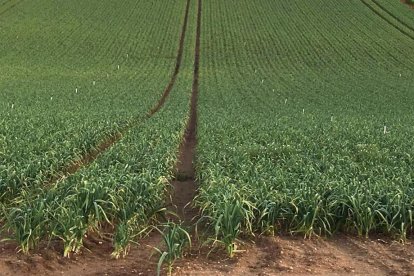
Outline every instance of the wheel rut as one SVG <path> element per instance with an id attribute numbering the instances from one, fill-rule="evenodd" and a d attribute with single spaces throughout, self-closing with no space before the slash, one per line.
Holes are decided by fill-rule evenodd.
<path id="1" fill-rule="evenodd" d="M 193 219 L 197 214 L 197 210 L 191 206 L 191 204 L 196 194 L 197 188 L 197 183 L 195 173 L 195 160 L 197 140 L 197 125 L 198 117 L 197 110 L 199 87 L 200 49 L 202 5 L 202 1 L 198 0 L 196 34 L 194 60 L 193 77 L 192 89 L 190 103 L 189 118 L 179 151 L 179 157 L 176 169 L 176 179 L 170 184 L 173 186 L 174 190 L 171 198 L 173 209 L 177 214 L 182 222 L 188 226 L 193 223 Z"/>
<path id="2" fill-rule="evenodd" d="M 146 119 L 150 118 L 160 110 L 171 93 L 179 74 L 183 57 L 184 47 L 184 43 L 188 26 L 188 22 L 191 0 L 187 0 L 184 15 L 179 41 L 179 46 L 177 52 L 174 70 L 169 82 L 165 88 L 160 99 L 158 101 L 149 111 L 144 117 L 136 117 L 118 130 L 104 138 L 91 150 L 65 167 L 57 174 L 51 177 L 49 181 L 46 182 L 46 186 L 50 186 L 54 185 L 63 179 L 73 174 L 74 174 L 82 168 L 87 166 L 97 159 L 99 155 L 110 149 L 114 145 L 121 140 L 128 130 L 146 121 Z"/>
<path id="3" fill-rule="evenodd" d="M 377 6 L 391 17 L 393 18 L 403 26 L 410 30 L 414 32 L 414 28 L 413 28 L 405 22 L 398 17 L 396 16 L 381 4 L 376 0 L 370 0 Z"/>
<path id="4" fill-rule="evenodd" d="M 367 0 L 361 0 L 362 3 L 368 8 L 382 19 L 385 21 L 401 33 L 410 38 L 413 40 L 414 40 L 414 35 L 409 33 L 400 26 L 394 23 L 388 18 L 375 9 L 374 7 L 367 2 Z M 376 5 L 376 2 L 372 1 L 370 2 Z M 381 7 L 377 5 L 377 7 L 381 9 Z M 382 10 L 385 12 L 387 11 Z M 408 29 L 412 30 L 411 28 Z M 392 17 L 392 18 L 396 19 L 393 17 Z"/>
<path id="5" fill-rule="evenodd" d="M 173 88 L 180 71 L 182 60 L 184 48 L 184 43 L 186 35 L 188 23 L 190 4 L 190 0 L 187 0 L 186 7 L 183 24 L 179 42 L 179 46 L 176 58 L 175 68 L 174 69 L 173 74 L 159 101 L 150 111 L 148 115 L 149 116 L 151 116 L 160 110 L 163 105 L 171 92 L 172 88 Z"/>

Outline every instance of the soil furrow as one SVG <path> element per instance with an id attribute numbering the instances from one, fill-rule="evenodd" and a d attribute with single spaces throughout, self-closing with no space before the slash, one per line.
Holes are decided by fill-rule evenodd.
<path id="1" fill-rule="evenodd" d="M 414 40 L 414 36 L 413 36 L 398 26 L 392 22 L 387 18 L 376 10 L 369 4 L 364 0 L 361 0 L 362 3 L 367 7 L 381 18 L 384 20 L 393 27 L 401 33 L 405 35 L 413 40 Z"/>
<path id="2" fill-rule="evenodd" d="M 376 4 L 379 8 L 389 15 L 402 25 L 408 29 L 414 32 L 414 29 L 409 25 L 396 16 L 387 9 L 382 5 L 375 0 L 372 0 L 372 2 Z"/>
<path id="3" fill-rule="evenodd" d="M 187 29 L 189 13 L 190 5 L 190 0 L 187 0 L 186 9 L 183 24 L 179 42 L 179 46 L 176 58 L 176 63 L 173 74 L 170 81 L 164 91 L 157 105 L 152 108 L 148 115 L 149 116 L 153 115 L 154 113 L 158 112 L 165 102 L 165 101 L 168 97 L 175 83 L 180 70 L 182 59 L 184 48 L 184 43 Z"/>
<path id="4" fill-rule="evenodd" d="M 77 172 L 77 171 L 93 162 L 98 156 L 106 151 L 119 141 L 120 141 L 127 131 L 131 128 L 142 122 L 142 120 L 148 119 L 160 110 L 163 106 L 170 93 L 173 88 L 180 70 L 184 48 L 184 43 L 187 29 L 190 5 L 191 0 L 187 0 L 183 23 L 179 40 L 179 43 L 174 70 L 170 80 L 157 104 L 149 111 L 145 117 L 138 117 L 128 123 L 119 130 L 105 138 L 94 148 L 65 168 L 58 174 L 54 176 L 48 181 L 46 185 L 53 185 L 65 178 Z"/>
<path id="5" fill-rule="evenodd" d="M 174 192 L 172 196 L 172 203 L 181 220 L 187 225 L 191 224 L 193 219 L 197 214 L 196 209 L 191 206 L 191 204 L 196 194 L 197 186 L 195 176 L 195 155 L 197 140 L 197 109 L 199 86 L 200 46 L 201 29 L 202 1 L 198 0 L 197 22 L 196 33 L 195 50 L 193 76 L 192 90 L 190 104 L 190 114 L 179 153 L 179 158 L 176 170 L 176 179 L 171 183 L 174 188 Z"/>
<path id="6" fill-rule="evenodd" d="M 401 2 L 405 4 L 414 9 L 414 3 L 410 2 L 408 1 L 410 0 L 401 0 Z"/>

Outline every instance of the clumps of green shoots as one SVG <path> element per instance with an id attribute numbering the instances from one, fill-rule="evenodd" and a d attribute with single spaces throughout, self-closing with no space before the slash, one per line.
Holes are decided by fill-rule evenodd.
<path id="1" fill-rule="evenodd" d="M 243 251 L 238 249 L 238 244 L 240 244 L 239 236 L 243 234 L 246 235 L 254 235 L 252 225 L 253 220 L 255 216 L 255 208 L 251 202 L 244 198 L 244 193 L 238 190 L 236 186 L 231 184 L 224 185 L 226 192 L 220 194 L 221 199 L 212 201 L 202 201 L 204 202 L 210 202 L 201 207 L 202 216 L 198 222 L 207 222 L 207 231 L 214 231 L 214 237 L 207 240 L 207 244 L 211 242 L 213 249 L 218 246 L 224 246 L 227 253 L 230 258 L 234 257 L 235 253 Z M 203 193 L 197 200 L 201 205 L 201 197 L 209 196 L 209 193 Z M 210 194 L 216 196 L 219 194 Z"/>
<path id="2" fill-rule="evenodd" d="M 79 253 L 83 246 L 83 238 L 87 233 L 89 228 L 87 223 L 84 218 L 80 209 L 66 208 L 64 206 L 60 206 L 56 212 L 56 216 L 59 218 L 55 220 L 54 219 L 55 227 L 51 235 L 58 238 L 63 242 L 63 246 L 64 250 L 63 255 L 68 258 L 73 254 Z"/>
<path id="3" fill-rule="evenodd" d="M 157 275 L 161 274 L 163 264 L 167 263 L 168 275 L 171 275 L 172 273 L 173 266 L 176 260 L 182 257 L 186 248 L 191 246 L 191 238 L 187 230 L 183 227 L 181 223 L 178 224 L 170 221 L 163 225 L 164 228 L 163 231 L 157 228 L 163 238 L 163 249 L 158 248 L 154 248 L 160 255 L 157 267 Z"/>
<path id="4" fill-rule="evenodd" d="M 13 208 L 8 212 L 3 211 L 6 216 L 6 222 L 3 229 L 7 232 L 13 233 L 13 236 L 6 240 L 13 240 L 17 242 L 22 253 L 28 254 L 30 250 L 35 248 L 39 242 L 44 236 L 45 231 L 48 227 L 48 219 L 45 215 L 47 212 L 47 205 L 42 201 L 35 201 L 18 208 Z"/>

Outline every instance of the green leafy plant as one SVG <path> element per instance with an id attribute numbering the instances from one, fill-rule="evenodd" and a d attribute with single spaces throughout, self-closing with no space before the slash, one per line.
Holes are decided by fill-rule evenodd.
<path id="1" fill-rule="evenodd" d="M 191 247 L 191 238 L 188 232 L 179 224 L 173 222 L 169 222 L 164 225 L 162 231 L 157 228 L 163 238 L 163 249 L 155 248 L 155 249 L 160 255 L 157 267 L 157 275 L 160 275 L 162 270 L 162 264 L 167 263 L 168 275 L 172 274 L 173 265 L 175 261 L 183 256 L 184 252 L 187 247 Z"/>

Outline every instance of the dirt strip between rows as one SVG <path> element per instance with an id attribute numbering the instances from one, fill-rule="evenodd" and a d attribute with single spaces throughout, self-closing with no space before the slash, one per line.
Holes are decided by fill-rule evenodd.
<path id="1" fill-rule="evenodd" d="M 409 25 L 391 12 L 380 3 L 376 0 L 371 0 L 373 3 L 386 13 L 395 20 L 401 24 L 401 25 L 414 32 L 414 28 Z"/>
<path id="2" fill-rule="evenodd" d="M 171 183 L 174 189 L 172 197 L 172 203 L 175 208 L 175 212 L 179 215 L 181 221 L 183 221 L 185 225 L 190 225 L 194 222 L 193 218 L 197 215 L 197 211 L 191 205 L 192 202 L 196 194 L 197 186 L 195 176 L 195 155 L 197 140 L 197 110 L 199 87 L 200 53 L 201 44 L 200 40 L 201 34 L 201 19 L 202 11 L 201 0 L 199 0 L 198 3 L 196 35 L 194 59 L 193 79 L 192 88 L 189 119 L 187 125 L 180 149 L 179 159 L 177 166 L 176 179 Z"/>
<path id="3" fill-rule="evenodd" d="M 82 168 L 88 165 L 98 158 L 98 156 L 105 152 L 122 139 L 129 129 L 136 126 L 151 117 L 161 109 L 169 96 L 174 86 L 180 71 L 184 49 L 184 45 L 188 24 L 190 5 L 191 0 L 187 0 L 186 5 L 183 23 L 180 35 L 174 70 L 170 80 L 163 92 L 161 97 L 155 105 L 150 110 L 146 115 L 147 116 L 137 118 L 128 123 L 123 127 L 102 140 L 99 144 L 80 158 L 74 161 L 69 165 L 63 168 L 61 172 L 51 177 L 51 179 L 45 184 L 48 186 L 54 185 L 61 180 L 73 174 L 74 174 Z"/>
<path id="4" fill-rule="evenodd" d="M 395 24 L 388 18 L 379 12 L 365 0 L 360 0 L 364 5 L 381 18 L 397 30 L 401 33 L 410 38 L 413 40 L 414 40 L 414 34 L 411 34 L 403 29 L 399 26 Z M 375 2 L 371 1 L 373 4 L 377 4 Z M 382 7 L 376 6 L 380 8 Z"/>
<path id="5" fill-rule="evenodd" d="M 0 247 L 0 275 L 54 275 L 58 274 L 73 275 L 156 275 L 158 256 L 154 254 L 154 247 L 158 247 L 161 243 L 162 239 L 161 235 L 154 230 L 150 235 L 140 241 L 140 245 L 131 246 L 130 252 L 125 258 L 117 260 L 111 258 L 112 242 L 93 235 L 88 236 L 84 241 L 84 249 L 79 255 L 75 255 L 70 259 L 61 257 L 62 245 L 57 241 L 50 241 L 48 245 L 35 251 L 31 255 L 17 254 L 12 253 L 15 249 L 10 243 Z M 190 102 L 189 118 L 179 151 L 179 158 L 176 166 L 176 178 L 171 184 L 174 188 L 169 209 L 177 214 L 187 227 L 193 224 L 192 219 L 197 212 L 190 205 L 196 193 L 195 170 L 194 164 L 196 141 L 197 115 L 197 106 L 199 87 L 200 44 L 201 26 L 201 0 L 198 3 L 197 26 L 192 91 Z M 177 62 L 172 79 L 164 92 L 167 98 L 179 72 L 182 53 L 182 49 L 177 56 Z M 109 148 L 113 143 L 122 138 L 121 134 L 106 143 L 105 148 Z M 187 25 L 190 4 L 190 0 L 187 0 L 187 5 L 184 25 Z M 184 27 L 179 44 L 181 49 L 185 35 Z M 160 109 L 161 105 L 152 110 Z M 91 158 L 88 162 L 93 162 Z M 85 164 L 80 164 L 78 168 Z M 72 172 L 77 171 L 73 168 Z"/>

